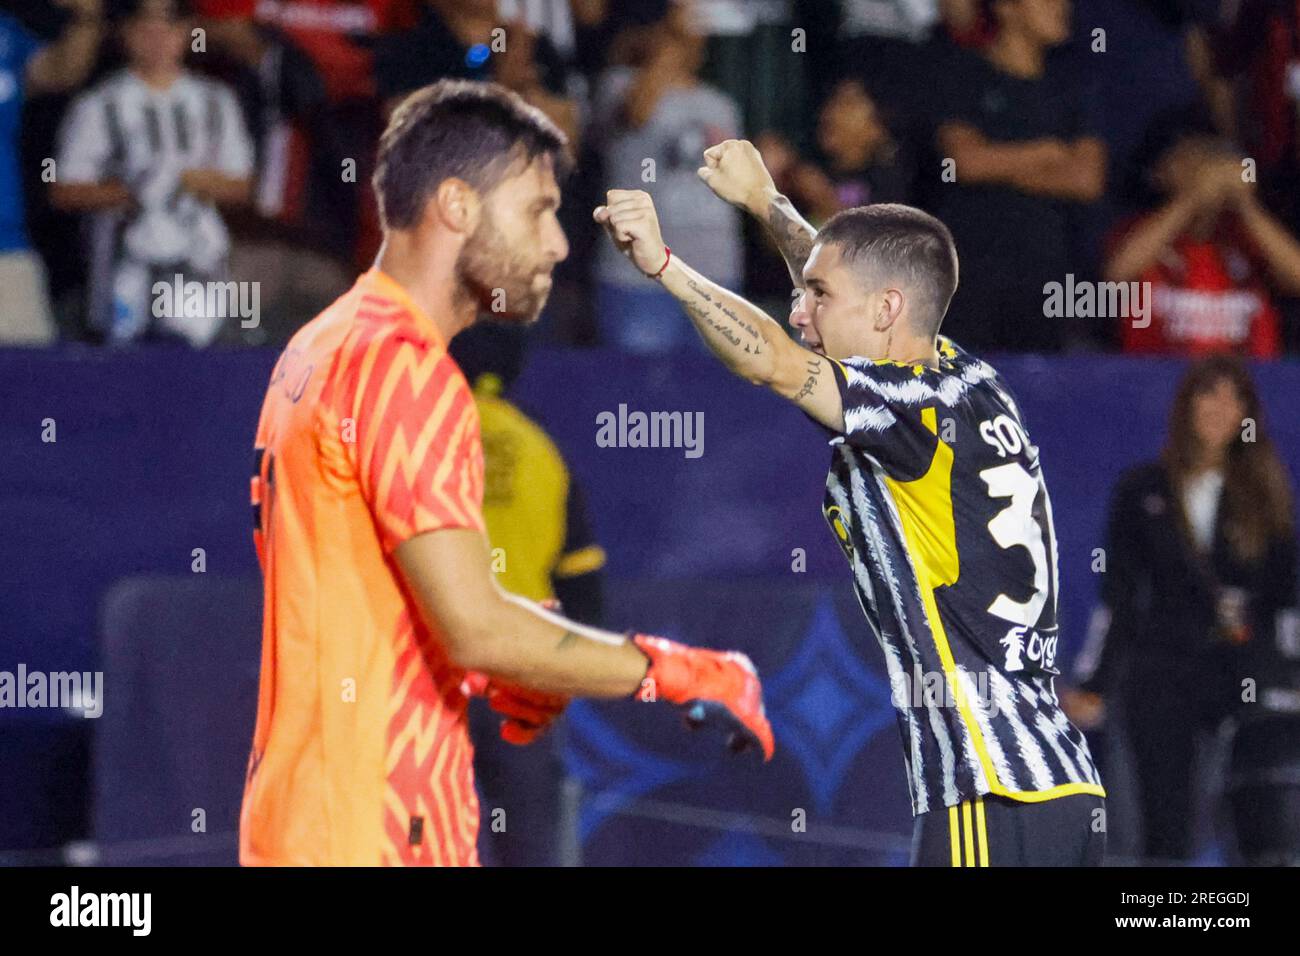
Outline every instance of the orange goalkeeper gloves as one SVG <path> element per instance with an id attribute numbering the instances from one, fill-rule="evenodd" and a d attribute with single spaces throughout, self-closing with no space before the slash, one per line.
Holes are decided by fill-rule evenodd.
<path id="1" fill-rule="evenodd" d="M 503 740 L 519 746 L 525 746 L 536 740 L 563 711 L 568 703 L 568 698 L 535 690 L 489 677 L 479 672 L 466 672 L 460 688 L 466 697 L 481 696 L 486 698 L 490 707 L 502 716 L 500 735 Z M 562 607 L 558 599 L 548 598 L 538 602 L 544 610 L 562 614 Z"/>
<path id="2" fill-rule="evenodd" d="M 500 735 L 503 740 L 521 746 L 532 744 L 567 707 L 568 698 L 530 689 L 493 678 L 476 671 L 466 672 L 460 688 L 466 696 L 484 696 L 491 709 L 502 715 Z"/>
<path id="3" fill-rule="evenodd" d="M 685 707 L 687 724 L 694 728 L 716 724 L 728 731 L 728 746 L 734 753 L 757 747 L 768 761 L 774 753 L 774 736 L 763 707 L 761 684 L 751 661 L 745 654 L 696 648 L 659 637 L 631 633 L 630 638 L 649 660 L 648 669 L 635 698 L 644 701 L 664 700 Z M 566 697 L 535 690 L 472 671 L 465 674 L 461 687 L 466 696 L 484 696 L 492 709 L 503 716 L 499 735 L 508 742 L 522 746 L 533 742 L 561 714 L 569 702 Z M 547 610 L 558 610 L 558 602 L 544 602 Z"/>
<path id="4" fill-rule="evenodd" d="M 693 728 L 709 724 L 719 724 L 729 731 L 728 746 L 737 753 L 756 746 L 769 761 L 774 751 L 774 737 L 763 708 L 761 683 L 750 659 L 742 653 L 716 651 L 692 647 L 659 637 L 634 633 L 631 638 L 650 660 L 650 665 L 636 699 L 648 701 L 662 699 L 685 707 L 687 723 Z"/>

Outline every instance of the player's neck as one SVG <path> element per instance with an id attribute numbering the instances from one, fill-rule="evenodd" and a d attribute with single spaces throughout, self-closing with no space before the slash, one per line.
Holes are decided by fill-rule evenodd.
<path id="1" fill-rule="evenodd" d="M 889 341 L 884 359 L 907 365 L 925 365 L 932 368 L 938 368 L 940 364 L 937 343 L 933 340 L 920 340 L 913 338 L 900 338 Z"/>
<path id="2" fill-rule="evenodd" d="M 477 314 L 477 307 L 471 299 L 459 294 L 454 274 L 454 260 L 445 257 L 431 256 L 421 249 L 417 250 L 412 239 L 404 234 L 388 234 L 376 258 L 375 264 L 378 269 L 401 286 L 424 314 L 440 331 L 446 343 L 458 333 L 472 324 Z"/>

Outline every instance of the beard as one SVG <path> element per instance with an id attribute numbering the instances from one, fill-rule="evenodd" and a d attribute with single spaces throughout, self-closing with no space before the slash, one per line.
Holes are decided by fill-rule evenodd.
<path id="1" fill-rule="evenodd" d="M 550 283 L 538 281 L 542 277 L 549 277 L 549 269 L 528 262 L 517 245 L 507 241 L 490 216 L 485 215 L 462 250 L 456 266 L 457 275 L 463 287 L 482 311 L 494 320 L 519 325 L 532 324 L 538 319 L 549 295 Z"/>

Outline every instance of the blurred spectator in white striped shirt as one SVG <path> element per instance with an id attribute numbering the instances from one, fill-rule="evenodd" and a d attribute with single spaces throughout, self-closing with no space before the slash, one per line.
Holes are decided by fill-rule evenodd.
<path id="1" fill-rule="evenodd" d="M 216 283 L 228 278 L 229 237 L 218 206 L 243 204 L 249 199 L 254 151 L 235 97 L 228 87 L 185 70 L 184 60 L 191 38 L 188 6 L 180 0 L 130 0 L 120 7 L 120 35 L 128 63 L 74 101 L 61 129 L 52 202 L 65 210 L 92 213 L 88 314 L 89 325 L 114 344 L 153 337 L 180 339 L 196 346 L 212 342 L 224 318 L 210 308 L 157 310 L 153 286 L 183 276 L 183 282 Z"/>

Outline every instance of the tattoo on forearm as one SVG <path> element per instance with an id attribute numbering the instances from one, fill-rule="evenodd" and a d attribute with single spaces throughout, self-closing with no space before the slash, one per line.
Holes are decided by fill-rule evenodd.
<path id="1" fill-rule="evenodd" d="M 566 630 L 556 646 L 556 651 L 563 651 L 580 640 L 580 636 L 571 630 Z"/>
<path id="2" fill-rule="evenodd" d="M 786 262 L 795 284 L 802 285 L 802 272 L 815 241 L 816 231 L 802 219 L 788 198 L 782 195 L 772 200 L 768 214 L 767 225 L 771 235 Z"/>
<path id="3" fill-rule="evenodd" d="M 693 300 L 688 300 L 685 304 L 689 312 L 704 325 L 715 330 L 732 346 L 738 348 L 742 345 L 741 338 L 724 325 L 714 321 L 707 307 L 704 306 Z"/>
<path id="4" fill-rule="evenodd" d="M 808 359 L 806 365 L 808 376 L 804 384 L 799 391 L 792 396 L 792 400 L 796 403 L 811 395 L 819 381 L 819 376 L 823 366 L 819 359 Z"/>
<path id="5" fill-rule="evenodd" d="M 738 316 L 735 311 L 720 299 L 715 299 L 706 289 L 692 279 L 686 282 L 693 296 L 682 301 L 696 322 L 716 332 L 732 347 L 753 355 L 762 354 L 763 336 L 754 325 Z"/>

